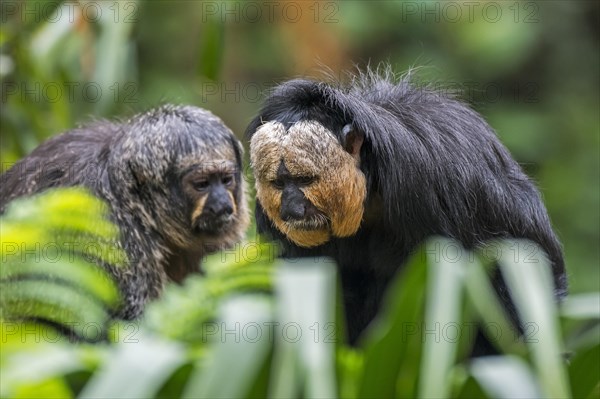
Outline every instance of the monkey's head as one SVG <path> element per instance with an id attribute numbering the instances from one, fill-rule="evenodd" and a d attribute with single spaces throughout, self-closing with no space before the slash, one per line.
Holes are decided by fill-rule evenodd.
<path id="1" fill-rule="evenodd" d="M 127 182 L 124 193 L 129 207 L 146 226 L 160 233 L 166 240 L 179 247 L 190 248 L 199 245 L 215 250 L 230 246 L 241 239 L 249 222 L 245 194 L 245 185 L 241 172 L 242 149 L 240 143 L 220 119 L 209 112 L 195 107 L 166 105 L 139 116 L 125 125 L 127 129 L 117 144 L 118 149 L 111 151 L 115 158 L 114 164 L 119 165 L 120 181 Z"/>
<path id="2" fill-rule="evenodd" d="M 250 142 L 250 154 L 256 182 L 257 200 L 274 226 L 290 240 L 301 247 L 315 247 L 328 241 L 333 237 L 346 237 L 355 234 L 361 225 L 366 195 L 366 179 L 360 168 L 360 154 L 364 136 L 350 124 L 334 124 L 327 128 L 318 120 L 307 116 L 296 121 L 269 121 L 258 126 L 252 134 Z"/>

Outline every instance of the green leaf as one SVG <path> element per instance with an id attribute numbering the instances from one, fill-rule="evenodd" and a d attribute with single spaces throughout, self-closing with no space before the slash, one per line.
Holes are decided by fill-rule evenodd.
<path id="1" fill-rule="evenodd" d="M 583 320 L 570 330 L 565 343 L 566 348 L 573 351 L 585 350 L 585 349 L 595 345 L 598 342 L 600 342 L 600 321 L 594 320 L 591 321 Z"/>
<path id="2" fill-rule="evenodd" d="M 421 353 L 421 326 L 425 296 L 425 288 L 427 273 L 426 253 L 424 245 L 415 254 L 392 281 L 384 299 L 382 308 L 361 339 L 360 347 L 364 349 L 364 373 L 360 382 L 359 397 L 414 397 L 416 393 L 416 384 Z"/>
<path id="3" fill-rule="evenodd" d="M 593 397 L 594 392 L 598 393 L 600 389 L 600 342 L 595 345 L 578 351 L 570 362 L 569 373 L 570 384 L 572 388 L 572 393 L 574 398 L 588 398 Z"/>
<path id="4" fill-rule="evenodd" d="M 167 287 L 160 301 L 153 302 L 147 307 L 143 323 L 145 328 L 163 336 L 198 344 L 206 344 L 207 340 L 205 335 L 207 327 L 206 322 L 212 322 L 216 316 L 217 309 L 221 300 L 232 295 L 247 292 L 270 292 L 272 288 L 272 281 L 273 267 L 262 262 L 255 264 L 246 264 L 242 267 L 235 265 L 222 265 L 219 269 L 214 268 L 207 272 L 207 276 L 191 276 L 187 278 L 182 286 L 172 284 Z M 175 314 L 171 309 L 179 309 Z"/>
<path id="5" fill-rule="evenodd" d="M 501 352 L 523 355 L 528 351 L 523 341 L 519 339 L 504 307 L 497 296 L 488 276 L 477 256 L 474 260 L 467 265 L 467 270 L 465 274 L 465 282 L 469 303 L 473 305 L 482 321 L 483 331 L 488 340 L 498 348 Z"/>
<path id="6" fill-rule="evenodd" d="M 530 242 L 515 240 L 500 243 L 501 252 L 500 266 L 524 328 L 526 342 L 531 351 L 532 359 L 541 388 L 545 396 L 554 397 L 570 397 L 569 384 L 562 356 L 563 349 L 558 326 L 557 313 L 553 291 L 554 291 L 550 265 L 542 251 L 534 244 Z"/>
<path id="7" fill-rule="evenodd" d="M 36 387 L 40 384 L 52 391 L 57 387 L 62 392 L 65 387 L 60 383 L 61 377 L 71 372 L 83 369 L 85 365 L 75 347 L 58 344 L 53 342 L 53 337 L 58 337 L 52 334 L 46 335 L 39 329 L 26 328 L 18 333 L 23 337 L 27 335 L 34 337 L 37 342 L 46 343 L 48 345 L 37 345 L 29 351 L 14 352 L 7 356 L 3 355 L 3 365 L 0 377 L 0 396 L 5 397 L 24 397 L 25 392 L 33 393 L 27 387 Z"/>
<path id="8" fill-rule="evenodd" d="M 196 370 L 191 374 L 182 396 L 184 398 L 222 398 L 245 397 L 249 393 L 265 362 L 270 351 L 270 338 L 273 332 L 269 330 L 272 314 L 270 304 L 263 296 L 241 296 L 227 300 L 220 309 L 220 322 L 213 325 L 214 331 L 220 339 L 212 344 L 206 359 L 201 359 L 196 365 Z"/>
<path id="9" fill-rule="evenodd" d="M 527 364 L 518 357 L 510 356 L 490 356 L 478 358 L 473 360 L 469 369 L 474 377 L 491 398 L 505 399 L 522 398 L 529 398 L 536 399 L 544 397 L 536 383 L 536 379 Z"/>
<path id="10" fill-rule="evenodd" d="M 271 385 L 269 392 L 271 397 L 282 397 L 297 396 L 301 391 L 307 398 L 336 397 L 335 364 L 335 289 L 336 285 L 335 264 L 326 258 L 314 258 L 288 261 L 278 268 L 276 283 L 277 312 L 279 325 L 277 330 L 273 363 Z"/>
<path id="11" fill-rule="evenodd" d="M 88 340 L 102 339 L 109 315 L 119 304 L 119 292 L 115 284 L 102 267 L 89 261 L 89 257 L 117 266 L 125 263 L 126 259 L 124 253 L 116 244 L 118 228 L 108 220 L 107 208 L 103 202 L 89 194 L 86 190 L 76 188 L 53 189 L 29 198 L 23 198 L 13 201 L 1 219 L 2 227 L 0 234 L 2 262 L 0 272 L 2 290 L 0 294 L 0 316 L 5 319 L 20 320 L 24 318 L 40 319 L 56 323 Z M 79 243 L 85 243 L 84 247 L 75 247 Z"/>
<path id="12" fill-rule="evenodd" d="M 193 365 L 191 362 L 187 362 L 178 368 L 170 377 L 167 381 L 156 394 L 156 398 L 159 399 L 180 398 L 182 395 L 186 384 L 190 377 L 191 373 L 193 370 Z"/>
<path id="13" fill-rule="evenodd" d="M 99 303 L 93 300 L 90 296 L 76 288 L 47 281 L 23 280 L 25 281 L 13 281 L 0 283 L 2 293 L 0 302 L 2 318 L 6 319 L 35 318 L 53 322 L 66 326 L 84 339 L 97 340 L 102 338 L 102 333 L 108 318 L 107 310 Z"/>
<path id="14" fill-rule="evenodd" d="M 78 287 L 85 292 L 109 307 L 115 308 L 119 300 L 119 292 L 116 286 L 110 278 L 97 265 L 86 263 L 78 259 L 74 260 L 72 263 L 60 262 L 52 262 L 45 259 L 40 259 L 35 263 L 30 263 L 18 264 L 14 261 L 8 264 L 4 264 L 0 271 L 0 276 L 4 279 L 22 280 L 26 278 L 41 279 L 56 281 Z M 4 295 L 0 294 L 0 298 L 5 299 Z"/>
<path id="15" fill-rule="evenodd" d="M 350 348 L 344 345 L 340 345 L 338 348 L 337 358 L 338 366 L 338 381 L 339 397 L 350 399 L 358 398 L 361 379 L 364 369 L 364 355 L 361 350 Z"/>
<path id="16" fill-rule="evenodd" d="M 117 346 L 111 356 L 101 367 L 84 388 L 78 397 L 85 398 L 112 398 L 116 397 L 147 398 L 154 396 L 172 373 L 186 361 L 185 351 L 179 344 L 140 334 L 136 343 L 124 343 Z"/>
<path id="17" fill-rule="evenodd" d="M 419 378 L 419 397 L 427 398 L 432 397 L 448 397 L 451 389 L 449 376 L 451 368 L 454 363 L 457 348 L 462 329 L 461 318 L 462 282 L 465 269 L 463 263 L 465 250 L 460 243 L 442 238 L 428 241 L 427 248 L 427 261 L 428 269 L 427 300 L 423 338 L 424 342 L 423 353 Z M 458 258 L 443 256 L 452 250 L 456 250 Z"/>
<path id="18" fill-rule="evenodd" d="M 574 319 L 600 319 L 600 293 L 594 292 L 579 294 L 569 296 L 561 305 L 561 316 Z"/>
<path id="19" fill-rule="evenodd" d="M 29 255 L 35 252 L 34 261 L 38 261 L 39 256 L 44 256 L 54 261 L 59 259 L 71 261 L 73 257 L 88 256 L 118 267 L 127 263 L 127 257 L 124 252 L 117 244 L 119 230 L 108 218 L 108 208 L 103 202 L 93 196 L 86 190 L 79 188 L 61 188 L 49 190 L 31 197 L 17 199 L 8 205 L 6 214 L 1 217 L 2 229 L 0 238 L 3 244 L 0 250 L 4 261 L 13 256 L 22 261 L 30 259 Z"/>
<path id="20" fill-rule="evenodd" d="M 14 399 L 18 399 L 23 398 L 23 399 L 38 398 L 50 399 L 54 398 L 59 399 L 73 398 L 74 396 L 70 389 L 70 388 L 63 378 L 52 378 L 54 379 L 49 379 L 36 383 L 28 383 L 17 388 L 11 397 Z"/>

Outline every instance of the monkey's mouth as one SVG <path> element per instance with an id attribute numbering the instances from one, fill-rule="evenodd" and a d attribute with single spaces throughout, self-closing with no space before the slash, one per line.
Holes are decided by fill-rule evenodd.
<path id="1" fill-rule="evenodd" d="M 295 220 L 290 220 L 284 222 L 287 227 L 292 230 L 299 230 L 310 231 L 326 229 L 329 227 L 329 220 L 325 215 L 321 214 L 315 214 L 305 219 Z"/>
<path id="2" fill-rule="evenodd" d="M 219 234 L 228 229 L 234 219 L 234 215 L 226 215 L 228 216 L 210 217 L 201 217 L 197 219 L 194 226 L 194 230 L 199 234 L 205 234 L 214 235 Z"/>

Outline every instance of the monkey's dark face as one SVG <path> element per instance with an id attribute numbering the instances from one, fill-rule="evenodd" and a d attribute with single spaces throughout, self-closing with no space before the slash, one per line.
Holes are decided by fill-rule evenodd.
<path id="1" fill-rule="evenodd" d="M 345 237 L 355 234 L 361 223 L 366 193 L 366 178 L 359 168 L 360 160 L 358 155 L 362 141 L 348 150 L 343 147 L 334 134 L 315 121 L 299 121 L 286 130 L 280 122 L 266 122 L 253 135 L 250 142 L 251 156 L 256 182 L 257 197 L 269 218 L 280 231 L 296 244 L 303 247 L 313 247 L 327 242 L 332 236 Z"/>
<path id="2" fill-rule="evenodd" d="M 238 210 L 236 198 L 240 189 L 238 179 L 239 172 L 234 161 L 214 161 L 194 166 L 184 174 L 182 181 L 184 192 L 190 207 L 190 221 L 193 232 L 198 235 L 207 236 L 213 236 L 218 235 L 228 230 L 232 224 L 236 222 L 236 214 Z"/>
<path id="3" fill-rule="evenodd" d="M 208 111 L 188 106 L 165 106 L 132 119 L 129 126 L 125 129 L 119 143 L 120 148 L 114 152 L 115 158 L 112 162 L 115 182 L 124 181 L 128 183 L 126 187 L 117 186 L 126 192 L 122 197 L 133 199 L 130 213 L 135 213 L 168 241 L 171 247 L 212 251 L 229 247 L 242 239 L 249 222 L 249 217 L 245 197 L 245 184 L 240 175 L 242 147 L 234 135 L 220 120 Z M 127 154 L 126 158 L 119 154 Z"/>

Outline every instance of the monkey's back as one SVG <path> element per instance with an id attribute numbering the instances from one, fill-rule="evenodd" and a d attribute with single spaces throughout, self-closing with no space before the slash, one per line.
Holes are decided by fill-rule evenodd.
<path id="1" fill-rule="evenodd" d="M 36 194 L 51 188 L 58 187 L 83 186 L 102 197 L 102 188 L 109 184 L 105 172 L 105 168 L 111 145 L 120 137 L 119 126 L 109 121 L 99 121 L 80 129 L 78 128 L 51 138 L 40 145 L 29 154 L 16 163 L 7 171 L 0 176 L 0 212 L 4 212 L 8 203 L 16 198 Z"/>

